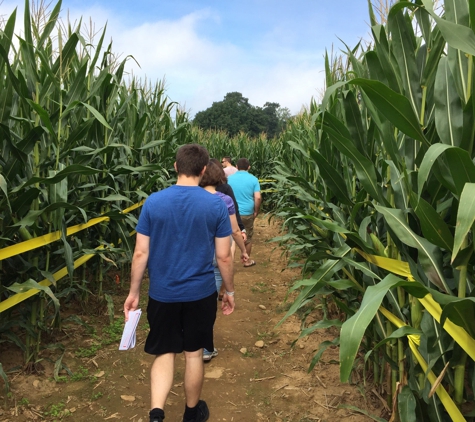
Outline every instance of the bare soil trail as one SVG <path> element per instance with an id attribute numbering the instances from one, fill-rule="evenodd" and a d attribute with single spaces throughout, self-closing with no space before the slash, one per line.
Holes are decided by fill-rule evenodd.
<path id="1" fill-rule="evenodd" d="M 299 276 L 299 271 L 286 269 L 286 263 L 281 250 L 268 240 L 278 235 L 278 227 L 263 216 L 256 221 L 252 255 L 257 265 L 245 269 L 237 261 L 235 266 L 236 310 L 232 315 L 224 317 L 219 311 L 215 331 L 215 344 L 220 354 L 206 364 L 205 382 L 202 396 L 210 406 L 210 422 L 223 421 L 274 422 L 337 421 L 361 422 L 374 420 L 346 406 L 353 406 L 378 417 L 384 412 L 382 403 L 370 386 L 343 384 L 339 383 L 338 347 L 328 348 L 312 372 L 306 372 L 320 342 L 334 339 L 336 332 L 319 330 L 291 345 L 299 337 L 301 321 L 295 315 L 276 328 L 277 323 L 282 319 L 291 302 L 285 301 L 289 288 Z M 113 421 L 148 422 L 149 400 L 149 369 L 153 358 L 142 351 L 147 332 L 145 314 L 139 325 L 136 348 L 128 351 L 118 351 L 118 332 L 112 343 L 104 340 L 111 337 L 107 312 L 78 315 L 96 329 L 96 336 L 91 337 L 83 327 L 76 324 L 64 325 L 62 333 L 55 341 L 62 343 L 66 348 L 62 362 L 73 372 L 73 378 L 62 371 L 63 382 L 53 380 L 54 360 L 43 359 L 40 373 L 28 374 L 23 371 L 9 375 L 12 390 L 8 396 L 0 392 L 0 421 L 10 422 L 37 421 Z M 167 422 L 181 422 L 184 408 L 183 378 L 184 361 L 182 356 L 177 356 L 175 381 L 165 409 Z M 21 352 L 0 347 L 0 361 L 6 370 L 15 366 L 15 358 L 20 363 Z M 120 311 L 128 290 L 126 286 L 114 294 L 117 321 L 116 326 L 122 327 Z M 320 310 L 314 309 L 306 321 L 320 319 Z M 145 310 L 147 286 L 145 282 L 142 309 Z"/>

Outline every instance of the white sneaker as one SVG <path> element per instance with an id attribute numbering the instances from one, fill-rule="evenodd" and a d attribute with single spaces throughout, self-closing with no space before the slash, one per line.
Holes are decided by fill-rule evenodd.
<path id="1" fill-rule="evenodd" d="M 203 361 L 210 361 L 212 358 L 217 356 L 218 354 L 218 352 L 216 348 L 213 348 L 215 349 L 211 352 L 206 349 L 203 350 Z"/>

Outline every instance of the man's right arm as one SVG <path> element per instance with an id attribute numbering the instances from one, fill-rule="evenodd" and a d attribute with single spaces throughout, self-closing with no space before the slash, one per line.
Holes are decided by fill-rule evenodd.
<path id="1" fill-rule="evenodd" d="M 234 294 L 234 283 L 233 260 L 231 249 L 230 237 L 219 238 L 215 238 L 216 261 L 223 280 L 225 291 Z M 227 294 L 225 294 L 223 298 L 222 308 L 225 315 L 228 315 L 232 313 L 234 309 L 234 297 Z"/>
<path id="2" fill-rule="evenodd" d="M 136 233 L 136 243 L 131 268 L 131 280 L 129 294 L 124 304 L 124 308 L 125 320 L 128 321 L 129 312 L 138 308 L 141 284 L 148 262 L 150 242 L 150 237 L 139 233 Z"/>

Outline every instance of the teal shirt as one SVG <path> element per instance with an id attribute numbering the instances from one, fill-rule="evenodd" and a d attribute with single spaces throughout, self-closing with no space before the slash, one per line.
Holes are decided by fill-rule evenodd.
<path id="1" fill-rule="evenodd" d="M 247 171 L 241 170 L 228 177 L 228 184 L 232 187 L 238 206 L 240 214 L 246 216 L 254 214 L 254 192 L 260 192 L 260 187 L 258 179 Z"/>

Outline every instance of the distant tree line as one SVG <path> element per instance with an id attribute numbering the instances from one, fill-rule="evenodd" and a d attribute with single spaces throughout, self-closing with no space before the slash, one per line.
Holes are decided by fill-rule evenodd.
<path id="1" fill-rule="evenodd" d="M 230 136 L 243 132 L 253 137 L 265 132 L 268 138 L 273 138 L 279 135 L 285 127 L 288 120 L 291 116 L 289 109 L 280 107 L 280 104 L 273 102 L 266 102 L 263 107 L 254 106 L 249 103 L 248 99 L 238 92 L 232 92 L 226 94 L 223 100 L 218 102 L 213 102 L 212 106 L 203 111 L 198 112 L 193 120 L 193 124 L 203 129 L 217 129 L 227 131 Z"/>

